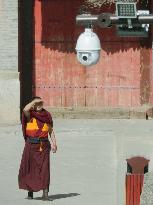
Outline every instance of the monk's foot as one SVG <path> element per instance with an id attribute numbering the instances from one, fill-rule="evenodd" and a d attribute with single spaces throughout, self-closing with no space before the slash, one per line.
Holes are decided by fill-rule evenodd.
<path id="1" fill-rule="evenodd" d="M 45 201 L 52 201 L 52 199 L 50 197 L 46 196 L 42 196 L 42 200 Z"/>
<path id="2" fill-rule="evenodd" d="M 28 197 L 25 199 L 31 200 L 34 198 L 32 197 Z"/>
<path id="3" fill-rule="evenodd" d="M 45 201 L 53 201 L 51 200 L 53 199 L 49 198 L 48 193 L 48 189 L 44 189 L 43 191 L 42 200 Z"/>

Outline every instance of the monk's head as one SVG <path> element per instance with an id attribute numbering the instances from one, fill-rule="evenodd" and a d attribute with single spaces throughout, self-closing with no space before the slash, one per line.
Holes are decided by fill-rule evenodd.
<path id="1" fill-rule="evenodd" d="M 43 101 L 41 97 L 36 96 L 34 97 L 33 97 L 32 101 L 36 101 L 34 105 L 33 109 L 38 112 L 42 111 L 43 107 Z"/>

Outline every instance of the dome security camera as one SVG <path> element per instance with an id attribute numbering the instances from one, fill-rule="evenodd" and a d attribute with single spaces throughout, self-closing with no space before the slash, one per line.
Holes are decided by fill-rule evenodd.
<path id="1" fill-rule="evenodd" d="M 98 37 L 96 33 L 94 33 L 92 29 L 88 28 L 86 28 L 84 32 L 80 35 L 77 41 L 76 47 L 77 57 L 78 60 L 82 65 L 89 66 L 95 65 L 99 60 L 101 47 L 99 38 Z"/>

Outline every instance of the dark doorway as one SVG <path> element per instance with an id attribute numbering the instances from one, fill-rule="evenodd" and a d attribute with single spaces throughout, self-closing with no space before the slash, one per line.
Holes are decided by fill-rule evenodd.
<path id="1" fill-rule="evenodd" d="M 26 1 L 18 0 L 18 34 L 19 38 L 18 49 L 18 67 L 20 74 L 20 112 L 21 114 L 23 107 L 27 104 L 25 103 L 29 102 L 32 96 L 32 85 L 33 57 L 33 15 L 34 1 Z"/>

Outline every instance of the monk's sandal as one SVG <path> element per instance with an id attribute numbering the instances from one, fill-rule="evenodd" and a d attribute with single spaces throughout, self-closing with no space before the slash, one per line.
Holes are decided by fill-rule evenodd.
<path id="1" fill-rule="evenodd" d="M 33 199 L 33 192 L 30 192 L 29 190 L 27 199 Z"/>

